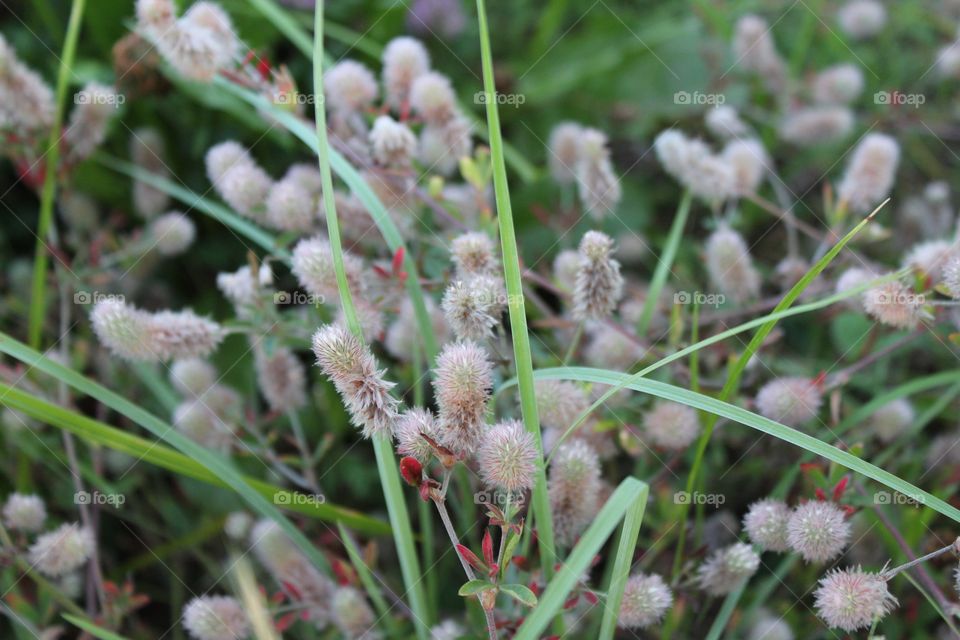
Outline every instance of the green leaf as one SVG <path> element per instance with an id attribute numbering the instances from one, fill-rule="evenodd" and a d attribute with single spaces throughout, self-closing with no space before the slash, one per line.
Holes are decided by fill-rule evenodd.
<path id="1" fill-rule="evenodd" d="M 503 563 L 499 570 L 501 578 L 506 574 L 507 569 L 508 569 L 515 550 L 522 536 L 509 529 L 507 531 L 507 539 L 504 548 L 503 559 Z"/>
<path id="2" fill-rule="evenodd" d="M 527 587 L 521 584 L 504 584 L 499 587 L 500 591 L 507 594 L 528 607 L 532 607 L 536 606 L 538 601 L 536 595 Z"/>
<path id="3" fill-rule="evenodd" d="M 63 614 L 63 618 L 75 626 L 92 635 L 100 640 L 129 640 L 125 637 L 117 634 L 111 631 L 107 630 L 77 616 L 69 614 Z"/>
<path id="4" fill-rule="evenodd" d="M 632 510 L 642 509 L 648 499 L 648 485 L 632 477 L 627 477 L 617 488 L 606 502 L 553 578 L 547 585 L 536 606 L 518 630 L 513 640 L 538 640 L 552 619 L 562 611 L 563 605 L 582 576 L 589 568 L 594 558 L 619 522 Z"/>
<path id="5" fill-rule="evenodd" d="M 497 587 L 488 580 L 474 579 L 463 584 L 458 591 L 458 595 L 464 597 L 471 597 L 489 589 L 494 589 Z"/>
<path id="6" fill-rule="evenodd" d="M 664 247 L 657 258 L 658 264 L 651 281 L 647 292 L 637 330 L 639 336 L 645 336 L 657 302 L 663 287 L 671 270 L 691 207 L 692 195 L 688 190 L 681 200 L 676 213 Z"/>
<path id="7" fill-rule="evenodd" d="M 599 640 L 609 640 L 613 637 L 617 624 L 623 593 L 633 565 L 633 557 L 646 506 L 646 500 L 638 500 L 627 512 L 622 525 L 616 557 L 607 590 L 607 599 L 604 608 Z"/>

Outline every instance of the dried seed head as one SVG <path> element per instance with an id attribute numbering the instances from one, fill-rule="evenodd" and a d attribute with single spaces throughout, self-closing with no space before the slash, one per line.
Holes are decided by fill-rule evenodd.
<path id="1" fill-rule="evenodd" d="M 271 410 L 278 412 L 284 412 L 301 408 L 306 404 L 306 372 L 302 363 L 291 350 L 285 347 L 276 347 L 269 355 L 263 347 L 255 349 L 255 365 L 258 385 Z"/>
<path id="2" fill-rule="evenodd" d="M 418 40 L 411 37 L 401 36 L 391 40 L 384 49 L 382 56 L 383 69 L 382 74 L 387 103 L 399 110 L 409 99 L 412 86 L 416 79 L 428 72 L 430 67 L 429 55 L 423 44 Z"/>
<path id="3" fill-rule="evenodd" d="M 294 248 L 292 253 L 291 268 L 301 286 L 312 294 L 323 297 L 331 301 L 340 299 L 332 252 L 329 241 L 324 237 L 317 237 L 301 240 Z M 364 267 L 362 259 L 344 250 L 343 261 L 348 283 L 354 296 L 362 294 L 366 288 L 366 280 L 364 276 Z"/>
<path id="4" fill-rule="evenodd" d="M 761 278 L 754 265 L 745 241 L 740 234 L 724 224 L 714 231 L 707 241 L 705 249 L 705 263 L 712 286 L 716 289 L 736 302 L 741 303 L 758 296 L 760 292 Z"/>
<path id="5" fill-rule="evenodd" d="M 505 294 L 503 283 L 496 277 L 481 275 L 454 282 L 445 290 L 441 305 L 446 321 L 458 339 L 483 340 L 492 335 L 494 327 L 498 324 L 504 308 Z"/>
<path id="6" fill-rule="evenodd" d="M 792 144 L 803 147 L 808 147 L 820 144 L 838 141 L 847 137 L 852 132 L 855 120 L 853 112 L 846 106 L 825 105 L 812 107 L 796 109 L 790 112 L 781 120 L 778 130 L 781 139 Z"/>
<path id="7" fill-rule="evenodd" d="M 384 370 L 378 369 L 377 361 L 366 345 L 357 337 L 339 325 L 326 325 L 317 330 L 312 339 L 313 350 L 317 358 L 317 363 L 332 382 L 343 399 L 351 417 L 352 425 L 363 429 L 363 436 L 369 438 L 377 435 L 386 436 L 391 435 L 397 415 L 398 401 L 390 395 L 390 389 L 395 385 L 383 379 Z"/>
<path id="8" fill-rule="evenodd" d="M 535 395 L 541 424 L 546 427 L 566 430 L 591 404 L 588 396 L 582 387 L 571 381 L 555 380 L 535 380 Z"/>
<path id="9" fill-rule="evenodd" d="M 579 249 L 580 261 L 573 297 L 573 316 L 579 320 L 607 318 L 615 309 L 623 294 L 623 278 L 620 273 L 620 263 L 611 257 L 614 251 L 613 240 L 603 232 L 589 231 L 582 238 Z"/>
<path id="10" fill-rule="evenodd" d="M 626 628 L 633 628 L 640 629 L 648 627 L 659 622 L 673 603 L 673 596 L 671 590 L 659 575 L 638 573 L 630 576 L 624 587 L 618 619 L 619 626 Z"/>
<path id="11" fill-rule="evenodd" d="M 723 140 L 743 138 L 750 135 L 750 128 L 741 119 L 735 108 L 728 105 L 719 105 L 707 111 L 704 119 L 707 129 L 715 136 Z"/>
<path id="12" fill-rule="evenodd" d="M 400 415 L 396 424 L 395 433 L 397 444 L 397 453 L 401 456 L 407 456 L 415 458 L 422 464 L 426 465 L 433 459 L 434 451 L 431 445 L 422 435 L 425 435 L 438 443 L 440 438 L 438 425 L 435 417 L 431 411 L 415 407 Z"/>
<path id="13" fill-rule="evenodd" d="M 580 157 L 580 141 L 585 129 L 579 124 L 572 122 L 563 122 L 554 127 L 551 132 L 548 144 L 548 164 L 551 175 L 556 182 L 562 185 L 571 184 L 576 180 L 576 170 Z"/>
<path id="14" fill-rule="evenodd" d="M 838 104 L 843 105 L 851 103 L 859 97 L 864 88 L 864 80 L 862 71 L 857 65 L 850 63 L 843 63 L 828 68 L 822 71 L 815 76 L 812 83 L 812 93 L 815 101 L 822 104 Z"/>
<path id="15" fill-rule="evenodd" d="M 554 522 L 554 531 L 558 544 L 571 547 L 576 539 L 589 524 L 599 508 L 599 501 L 602 485 L 599 459 L 595 450 L 583 440 L 577 439 L 561 444 L 553 455 L 549 471 L 548 490 Z"/>
<path id="16" fill-rule="evenodd" d="M 388 116 L 382 115 L 377 118 L 370 132 L 369 137 L 374 159 L 382 166 L 391 167 L 408 167 L 417 149 L 417 141 L 416 137 L 407 125 L 397 122 Z"/>
<path id="17" fill-rule="evenodd" d="M 907 432 L 914 422 L 916 415 L 914 410 L 909 401 L 903 398 L 899 398 L 886 404 L 873 413 L 868 422 L 873 432 L 883 443 L 890 443 Z"/>
<path id="18" fill-rule="evenodd" d="M 784 552 L 789 549 L 787 524 L 791 515 L 791 509 L 782 501 L 769 498 L 753 503 L 744 518 L 743 525 L 752 543 L 766 551 Z"/>
<path id="19" fill-rule="evenodd" d="M 177 255 L 187 250 L 194 241 L 196 234 L 195 224 L 183 213 L 176 211 L 171 211 L 154 219 L 148 227 L 147 234 L 149 240 L 160 254 L 167 256 Z"/>
<path id="20" fill-rule="evenodd" d="M 60 577 L 82 566 L 90 557 L 94 548 L 94 539 L 90 530 L 77 524 L 65 524 L 54 530 L 39 536 L 29 549 L 29 562 L 47 577 Z"/>
<path id="21" fill-rule="evenodd" d="M 532 488 L 538 465 L 539 456 L 533 435 L 524 430 L 523 423 L 517 420 L 509 420 L 497 424 L 485 432 L 476 453 L 476 457 L 482 478 L 487 485 L 511 492 Z"/>
<path id="22" fill-rule="evenodd" d="M 487 234 L 480 232 L 469 232 L 456 237 L 451 243 L 451 256 L 455 264 L 458 277 L 463 278 L 472 275 L 489 275 L 499 272 L 499 265 L 495 255 L 493 242 Z"/>
<path id="23" fill-rule="evenodd" d="M 492 365 L 485 351 L 474 342 L 468 340 L 446 345 L 438 356 L 435 370 L 436 376 L 433 382 L 439 411 L 439 420 L 441 431 L 441 444 L 458 454 L 466 455 L 472 453 L 479 441 L 484 430 L 487 406 L 493 383 Z"/>
<path id="24" fill-rule="evenodd" d="M 44 502 L 39 496 L 16 493 L 12 493 L 8 497 L 2 509 L 3 522 L 8 527 L 15 530 L 27 532 L 37 532 L 42 529 L 46 516 L 46 510 Z"/>
<path id="25" fill-rule="evenodd" d="M 839 26 L 847 35 L 856 40 L 867 39 L 879 33 L 886 24 L 887 14 L 883 5 L 875 0 L 850 0 L 838 11 L 837 16 Z"/>
<path id="26" fill-rule="evenodd" d="M 840 202 L 846 202 L 853 211 L 859 213 L 867 213 L 887 197 L 893 185 L 900 154 L 900 147 L 896 140 L 888 135 L 877 133 L 871 133 L 866 135 L 856 147 L 847 165 L 846 172 L 837 189 Z"/>
<path id="27" fill-rule="evenodd" d="M 686 449 L 698 436 L 700 432 L 700 425 L 696 411 L 685 405 L 669 401 L 658 401 L 651 410 L 645 413 L 643 417 L 643 425 L 645 433 L 655 446 L 665 449 L 679 451 Z"/>
<path id="28" fill-rule="evenodd" d="M 779 55 L 771 35 L 771 29 L 766 21 L 758 16 L 749 14 L 740 18 L 737 22 L 733 38 L 733 53 L 736 65 L 747 71 L 755 73 L 763 79 L 769 90 L 776 90 L 782 88 L 785 82 L 786 71 L 784 62 Z"/>
<path id="29" fill-rule="evenodd" d="M 850 524 L 846 519 L 844 511 L 832 502 L 818 501 L 810 501 L 796 507 L 788 520 L 788 542 L 791 548 L 798 553 L 808 562 L 826 562 L 839 556 L 848 543 L 850 535 Z"/>
<path id="30" fill-rule="evenodd" d="M 575 170 L 579 196 L 585 212 L 597 219 L 603 218 L 608 213 L 614 211 L 622 196 L 621 186 L 614 172 L 607 143 L 607 135 L 598 130 L 589 128 L 581 131 L 578 149 L 578 160 L 575 166 Z"/>
<path id="31" fill-rule="evenodd" d="M 353 60 L 346 59 L 334 64 L 324 75 L 325 98 L 328 105 L 334 110 L 343 113 L 349 113 L 362 112 L 371 106 L 378 95 L 378 84 L 372 72 L 364 65 Z"/>
<path id="32" fill-rule="evenodd" d="M 869 290 L 864 295 L 864 311 L 883 324 L 900 329 L 913 329 L 923 317 L 923 306 L 925 299 L 923 294 L 918 294 L 899 281 L 892 281 Z"/>
<path id="33" fill-rule="evenodd" d="M 865 572 L 858 568 L 849 567 L 842 570 L 834 569 L 819 581 L 819 587 L 815 593 L 815 605 L 819 616 L 832 628 L 838 628 L 848 632 L 870 627 L 876 619 L 884 617 L 898 605 L 896 598 L 889 593 L 886 580 L 878 574 Z"/>
<path id="34" fill-rule="evenodd" d="M 420 74 L 413 82 L 410 91 L 410 103 L 414 110 L 430 125 L 439 125 L 448 121 L 457 113 L 456 98 L 449 78 L 437 72 L 430 71 Z"/>
<path id="35" fill-rule="evenodd" d="M 208 361 L 198 358 L 188 358 L 175 360 L 170 368 L 170 380 L 173 386 L 186 397 L 195 396 L 201 396 L 216 384 L 218 375 L 216 370 Z"/>
<path id="36" fill-rule="evenodd" d="M 755 400 L 757 408 L 762 415 L 768 418 L 792 427 L 798 426 L 816 417 L 822 402 L 822 392 L 814 380 L 800 377 L 790 377 L 773 380 L 769 382 L 760 389 Z"/>
<path id="37" fill-rule="evenodd" d="M 729 163 L 733 169 L 734 175 L 734 190 L 737 195 L 747 195 L 755 193 L 760 186 L 767 172 L 770 160 L 761 142 L 755 139 L 739 139 L 728 142 L 721 155 L 722 159 Z"/>
<path id="38" fill-rule="evenodd" d="M 757 571 L 760 561 L 759 556 L 750 545 L 743 543 L 737 543 L 714 552 L 698 569 L 697 580 L 700 588 L 713 596 L 722 596 L 730 593 L 735 590 Z"/>
<path id="39" fill-rule="evenodd" d="M 334 622 L 344 639 L 373 640 L 380 636 L 375 629 L 379 620 L 367 602 L 362 592 L 352 587 L 337 587 L 331 601 L 331 610 Z"/>
<path id="40" fill-rule="evenodd" d="M 250 630 L 250 625 L 242 606 L 235 598 L 227 596 L 204 596 L 193 598 L 183 609 L 183 624 L 188 633 L 197 640 L 241 640 L 248 637 Z"/>

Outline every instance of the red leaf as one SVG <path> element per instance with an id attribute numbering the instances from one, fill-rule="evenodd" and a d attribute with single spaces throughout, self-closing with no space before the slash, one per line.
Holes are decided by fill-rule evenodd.
<path id="1" fill-rule="evenodd" d="M 404 259 L 404 247 L 398 248 L 393 257 L 392 264 L 392 269 L 394 274 L 399 276 L 401 274 L 401 270 Z"/>
<path id="2" fill-rule="evenodd" d="M 836 485 L 833 490 L 833 499 L 836 503 L 840 501 L 848 485 L 849 477 L 845 475 Z"/>
<path id="3" fill-rule="evenodd" d="M 283 584 L 284 588 L 289 592 L 294 600 L 299 600 L 303 597 L 300 592 L 292 583 L 284 581 Z"/>
<path id="4" fill-rule="evenodd" d="M 493 565 L 495 561 L 494 557 L 492 537 L 488 528 L 483 537 L 482 544 L 482 550 L 485 562 L 489 565 Z"/>
<path id="5" fill-rule="evenodd" d="M 456 548 L 461 557 L 469 564 L 479 571 L 486 573 L 488 569 L 487 565 L 482 562 L 471 550 L 462 544 L 457 544 Z"/>
<path id="6" fill-rule="evenodd" d="M 818 487 L 818 488 L 815 489 L 815 495 L 818 501 L 826 501 L 826 495 L 822 489 Z"/>
<path id="7" fill-rule="evenodd" d="M 567 610 L 572 609 L 577 603 L 579 599 L 579 595 L 575 595 L 570 598 L 564 603 L 563 608 Z"/>
<path id="8" fill-rule="evenodd" d="M 275 622 L 275 626 L 278 631 L 282 632 L 291 626 L 296 619 L 297 613 L 289 613 L 284 615 Z"/>

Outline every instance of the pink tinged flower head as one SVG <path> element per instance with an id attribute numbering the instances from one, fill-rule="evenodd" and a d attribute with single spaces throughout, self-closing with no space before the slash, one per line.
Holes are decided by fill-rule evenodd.
<path id="1" fill-rule="evenodd" d="M 379 165 L 387 167 L 408 167 L 417 149 L 417 138 L 406 124 L 400 123 L 383 114 L 377 118 L 369 134 L 369 138 L 374 158 Z"/>
<path id="2" fill-rule="evenodd" d="M 645 435 L 650 439 L 655 446 L 665 449 L 679 451 L 686 449 L 700 434 L 700 426 L 697 412 L 688 406 L 679 403 L 668 401 L 658 401 L 651 410 L 643 415 L 643 426 Z"/>
<path id="3" fill-rule="evenodd" d="M 216 384 L 218 376 L 216 369 L 207 361 L 200 358 L 186 358 L 174 361 L 170 368 L 170 381 L 176 390 L 185 396 L 201 396 Z"/>
<path id="4" fill-rule="evenodd" d="M 756 405 L 761 415 L 791 427 L 795 427 L 805 423 L 816 417 L 822 402 L 822 391 L 813 379 L 799 377 L 790 377 L 773 380 L 769 382 L 761 388 L 756 397 Z"/>
<path id="5" fill-rule="evenodd" d="M 924 318 L 923 307 L 925 300 L 923 294 L 918 294 L 901 282 L 895 280 L 869 290 L 864 294 L 863 305 L 865 312 L 883 324 L 898 329 L 912 329 Z"/>
<path id="6" fill-rule="evenodd" d="M 700 588 L 713 596 L 722 596 L 730 593 L 735 590 L 755 573 L 760 563 L 760 557 L 749 544 L 742 543 L 736 543 L 713 553 L 699 568 L 697 574 L 697 580 Z"/>
<path id="7" fill-rule="evenodd" d="M 60 577 L 79 568 L 90 558 L 94 548 L 94 540 L 90 529 L 74 524 L 65 524 L 54 530 L 39 536 L 29 550 L 29 562 L 47 577 Z"/>
<path id="8" fill-rule="evenodd" d="M 377 362 L 370 350 L 359 338 L 341 326 L 332 324 L 321 327 L 313 336 L 312 343 L 318 365 L 332 382 L 343 399 L 354 426 L 362 429 L 364 437 L 391 436 L 397 416 L 398 401 L 390 395 L 390 390 L 395 385 L 383 379 L 384 370 L 378 368 Z"/>
<path id="9" fill-rule="evenodd" d="M 162 56 L 177 72 L 188 78 L 202 82 L 210 82 L 217 73 L 233 64 L 239 51 L 239 42 L 227 13 L 218 4 L 202 1 L 193 4 L 183 16 L 171 27 L 158 32 L 147 29 L 144 34 L 151 39 Z"/>
<path id="10" fill-rule="evenodd" d="M 171 28 L 176 18 L 176 11 L 172 0 L 137 0 L 136 7 L 137 26 L 149 36 L 155 36 Z"/>
<path id="11" fill-rule="evenodd" d="M 177 358 L 204 357 L 213 352 L 225 336 L 225 330 L 218 324 L 189 310 L 180 311 L 162 311 L 152 314 L 149 319 L 149 334 L 153 352 L 162 360 Z"/>
<path id="12" fill-rule="evenodd" d="M 721 158 L 729 163 L 734 173 L 734 190 L 737 195 L 743 196 L 755 193 L 760 186 L 767 172 L 770 161 L 765 149 L 760 141 L 755 139 L 737 139 L 727 143 L 721 154 Z"/>
<path id="13" fill-rule="evenodd" d="M 186 251 L 192 244 L 196 235 L 195 225 L 189 217 L 179 211 L 171 211 L 152 220 L 147 230 L 147 237 L 157 252 L 165 256 L 171 256 L 178 255 Z"/>
<path id="14" fill-rule="evenodd" d="M 493 383 L 493 368 L 486 352 L 474 342 L 468 340 L 446 345 L 438 356 L 435 369 L 436 376 L 433 382 L 438 407 L 441 432 L 441 444 L 458 454 L 466 455 L 473 452 L 483 433 L 487 409 Z"/>
<path id="15" fill-rule="evenodd" d="M 410 92 L 410 102 L 415 112 L 419 114 L 427 124 L 434 125 L 443 124 L 455 116 L 457 112 L 456 97 L 449 79 L 440 73 L 429 71 L 418 76 L 412 84 Z"/>
<path id="16" fill-rule="evenodd" d="M 614 172 L 607 141 L 607 135 L 596 129 L 588 128 L 581 131 L 578 149 L 578 160 L 575 166 L 575 171 L 579 196 L 585 212 L 599 220 L 615 210 L 622 196 L 621 185 Z"/>
<path id="17" fill-rule="evenodd" d="M 415 38 L 402 36 L 390 40 L 384 49 L 382 56 L 383 69 L 382 75 L 387 101 L 392 107 L 399 109 L 409 100 L 412 87 L 415 80 L 429 71 L 430 65 L 429 55 L 423 44 Z"/>
<path id="18" fill-rule="evenodd" d="M 541 425 L 545 427 L 566 430 L 591 404 L 586 392 L 582 387 L 572 381 L 558 380 L 535 380 L 535 393 Z"/>
<path id="19" fill-rule="evenodd" d="M 192 638 L 199 640 L 242 640 L 248 637 L 250 630 L 250 625 L 242 606 L 235 598 L 227 596 L 203 596 L 193 598 L 185 607 L 183 613 L 183 625 Z"/>
<path id="20" fill-rule="evenodd" d="M 258 386 L 272 411 L 285 412 L 302 408 L 306 403 L 306 372 L 302 363 L 289 348 L 277 346 L 269 354 L 264 347 L 255 349 L 255 364 Z"/>
<path id="21" fill-rule="evenodd" d="M 15 530 L 27 532 L 37 532 L 42 529 L 46 516 L 46 509 L 43 500 L 37 495 L 14 493 L 9 495 L 2 509 L 3 522 L 8 527 Z"/>
<path id="22" fill-rule="evenodd" d="M 867 39 L 879 33 L 885 25 L 887 20 L 887 12 L 883 5 L 876 0 L 849 0 L 837 13 L 838 23 L 842 31 L 855 40 Z"/>
<path id="23" fill-rule="evenodd" d="M 784 552 L 789 549 L 788 536 L 788 522 L 791 515 L 791 509 L 782 501 L 770 498 L 751 504 L 742 524 L 752 543 L 765 551 Z"/>
<path id="24" fill-rule="evenodd" d="M 815 605 L 819 616 L 832 628 L 836 628 L 849 632 L 870 627 L 874 621 L 887 615 L 898 605 L 896 598 L 889 593 L 886 580 L 878 574 L 865 572 L 858 568 L 849 567 L 843 570 L 835 569 L 829 572 L 820 580 L 818 588 L 815 593 Z"/>
<path id="25" fill-rule="evenodd" d="M 451 243 L 451 257 L 456 268 L 457 275 L 462 278 L 474 275 L 489 275 L 499 272 L 499 264 L 494 252 L 494 244 L 489 235 L 481 232 L 470 232 L 459 235 Z"/>
<path id="26" fill-rule="evenodd" d="M 780 122 L 778 132 L 781 139 L 792 144 L 802 147 L 809 147 L 826 143 L 835 142 L 845 138 L 852 132 L 855 121 L 854 115 L 849 107 L 837 105 L 822 105 L 813 107 L 801 108 L 788 112 Z"/>
<path id="27" fill-rule="evenodd" d="M 886 404 L 873 413 L 867 422 L 880 441 L 890 443 L 906 433 L 914 423 L 916 414 L 910 402 L 904 398 L 899 398 Z"/>
<path id="28" fill-rule="evenodd" d="M 121 299 L 103 299 L 95 305 L 91 314 L 91 322 L 99 340 L 114 354 L 127 360 L 149 360 L 157 358 L 150 336 L 150 327 L 149 314 L 126 304 Z"/>
<path id="29" fill-rule="evenodd" d="M 708 237 L 705 249 L 705 262 L 710 282 L 714 288 L 737 303 L 741 303 L 756 297 L 760 294 L 761 278 L 754 265 L 745 241 L 739 233 L 725 225 L 722 225 Z"/>
<path id="30" fill-rule="evenodd" d="M 416 407 L 408 410 L 399 416 L 394 433 L 397 444 L 397 453 L 401 456 L 414 458 L 425 466 L 434 458 L 434 449 L 424 435 L 438 443 L 440 439 L 439 428 L 435 416 L 431 411 Z"/>
<path id="31" fill-rule="evenodd" d="M 918 271 L 923 275 L 928 276 L 935 282 L 939 281 L 942 277 L 946 266 L 952 259 L 956 259 L 960 246 L 955 242 L 947 240 L 933 240 L 920 243 L 911 248 L 903 260 L 903 266 L 912 268 Z"/>
<path id="32" fill-rule="evenodd" d="M 582 439 L 576 439 L 561 444 L 553 455 L 548 475 L 548 490 L 554 522 L 554 530 L 558 543 L 567 546 L 572 546 L 578 537 L 589 524 L 600 507 L 599 503 L 602 486 L 599 457 L 594 449 Z"/>
<path id="33" fill-rule="evenodd" d="M 506 295 L 503 283 L 497 276 L 478 275 L 454 282 L 445 290 L 441 305 L 447 323 L 459 339 L 483 340 L 491 336 L 501 317 L 505 306 Z"/>
<path id="34" fill-rule="evenodd" d="M 302 240 L 294 247 L 292 255 L 292 270 L 300 285 L 312 294 L 322 296 L 328 301 L 335 301 L 339 299 L 339 293 L 332 251 L 329 242 L 325 237 L 319 236 Z M 363 260 L 350 252 L 343 251 L 343 261 L 348 283 L 353 294 L 357 296 L 366 290 Z"/>
<path id="35" fill-rule="evenodd" d="M 859 97 L 865 87 L 863 73 L 859 66 L 851 63 L 842 63 L 823 70 L 814 77 L 811 89 L 815 101 L 822 104 L 849 104 Z"/>
<path id="36" fill-rule="evenodd" d="M 326 102 L 333 110 L 345 113 L 361 112 L 371 106 L 376 99 L 379 91 L 377 82 L 371 71 L 364 65 L 353 60 L 346 59 L 339 62 L 329 68 L 324 75 L 324 85 Z"/>
<path id="37" fill-rule="evenodd" d="M 573 316 L 579 320 L 602 319 L 609 316 L 615 309 L 623 294 L 624 281 L 620 271 L 620 263 L 611 257 L 614 251 L 614 241 L 604 233 L 597 231 L 588 231 L 582 238 L 579 249 L 580 263 L 576 278 L 573 299 Z"/>
<path id="38" fill-rule="evenodd" d="M 548 164 L 551 175 L 558 184 L 565 185 L 574 183 L 576 179 L 576 168 L 580 158 L 580 141 L 585 129 L 582 126 L 574 122 L 562 122 L 552 129 L 548 143 Z"/>
<path id="39" fill-rule="evenodd" d="M 900 147 L 896 140 L 890 136 L 879 133 L 869 133 L 862 139 L 853 152 L 847 165 L 845 174 L 837 189 L 838 196 L 841 202 L 846 202 L 852 211 L 859 213 L 868 213 L 888 196 L 892 188 L 900 156 Z"/>
<path id="40" fill-rule="evenodd" d="M 618 625 L 623 628 L 636 629 L 646 628 L 659 622 L 673 603 L 673 593 L 662 578 L 656 574 L 648 574 L 638 573 L 629 577 L 625 585 L 618 618 Z"/>
<path id="41" fill-rule="evenodd" d="M 509 420 L 495 425 L 484 433 L 476 452 L 476 457 L 481 475 L 487 485 L 511 492 L 532 488 L 535 478 L 539 457 L 534 436 L 525 430 L 521 421 Z"/>
<path id="42" fill-rule="evenodd" d="M 806 562 L 825 562 L 833 559 L 841 554 L 849 541 L 851 529 L 844 511 L 834 503 L 823 501 L 810 501 L 796 507 L 790 516 L 787 527 L 788 533 L 788 542 L 791 548 L 802 556 Z"/>

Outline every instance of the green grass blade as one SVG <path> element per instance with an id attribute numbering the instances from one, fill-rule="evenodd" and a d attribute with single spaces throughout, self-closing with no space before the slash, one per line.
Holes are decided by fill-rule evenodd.
<path id="1" fill-rule="evenodd" d="M 736 606 L 745 590 L 748 582 L 744 581 L 740 586 L 726 596 L 721 607 L 708 632 L 705 640 L 720 640 L 726 626 L 736 608 Z"/>
<path id="2" fill-rule="evenodd" d="M 88 633 L 99 640 L 129 640 L 129 639 L 116 633 L 100 627 L 89 621 L 70 614 L 63 614 L 62 617 L 76 627 Z"/>
<path id="3" fill-rule="evenodd" d="M 271 0 L 248 0 L 250 5 L 258 11 L 298 48 L 306 57 L 313 57 L 313 44 L 309 34 L 299 25 L 294 17 Z"/>
<path id="4" fill-rule="evenodd" d="M 676 213 L 664 247 L 658 258 L 658 263 L 647 292 L 637 330 L 639 336 L 645 336 L 659 297 L 668 277 L 676 255 L 691 208 L 692 194 L 687 190 L 682 198 Z"/>
<path id="5" fill-rule="evenodd" d="M 594 558 L 620 521 L 626 517 L 632 517 L 639 521 L 646 503 L 649 489 L 647 484 L 628 476 L 615 490 L 547 586 L 538 603 L 514 636 L 514 640 L 535 640 L 539 638 L 554 617 L 561 613 L 563 605 L 572 590 L 590 566 Z"/>
<path id="6" fill-rule="evenodd" d="M 504 158 L 490 44 L 484 0 L 477 0 L 484 85 L 496 204 L 503 257 L 503 265 L 507 291 L 511 334 L 521 402 L 521 411 L 525 429 L 534 436 L 541 461 L 543 454 L 539 418 L 534 387 L 532 358 L 523 293 L 519 256 Z M 552 520 L 546 482 L 545 463 L 538 466 L 536 480 L 531 499 L 538 532 L 541 568 L 549 582 L 556 557 Z"/>
<path id="7" fill-rule="evenodd" d="M 40 421 L 72 433 L 93 444 L 104 446 L 181 475 L 214 485 L 229 488 L 226 482 L 206 467 L 187 456 L 167 447 L 50 403 L 10 386 L 0 383 L 0 403 L 23 412 Z M 302 501 L 289 499 L 293 494 L 286 490 L 257 479 L 244 476 L 244 480 L 259 494 L 285 506 L 291 511 L 310 517 L 330 522 L 340 522 L 366 534 L 379 534 L 390 533 L 390 528 L 385 522 L 329 502 Z M 166 429 L 174 429 L 168 425 L 164 425 Z"/>
<path id="8" fill-rule="evenodd" d="M 410 607 L 417 636 L 422 640 L 426 640 L 429 634 L 430 614 L 426 599 L 419 561 L 414 543 L 410 519 L 391 442 L 387 437 L 374 436 L 372 440 L 381 484 L 388 511 L 405 586 L 410 599 Z M 323 30 L 324 0 L 317 0 L 315 10 L 313 54 L 313 80 L 317 106 L 315 113 L 316 132 L 309 138 L 316 141 L 316 148 L 322 181 L 328 233 L 342 306 L 350 331 L 363 340 L 363 334 L 353 302 L 345 270 L 334 195 L 331 164 L 333 153 L 328 140 L 324 105 L 323 68 Z M 414 282 L 417 294 L 421 296 L 414 304 L 423 307 L 424 317 L 426 312 L 415 270 L 410 268 L 408 282 Z M 390 220 L 379 201 L 375 199 L 383 219 Z M 360 179 L 355 170 L 344 161 L 352 175 Z M 404 254 L 409 266 L 413 264 L 408 251 Z M 424 338 L 434 342 L 434 337 L 430 331 Z M 395 240 L 403 243 L 394 226 Z M 364 183 L 367 193 L 370 188 Z M 369 209 L 376 220 L 373 209 Z"/>
<path id="9" fill-rule="evenodd" d="M 133 421 L 152 433 L 156 437 L 165 441 L 219 477 L 246 501 L 250 507 L 262 516 L 275 521 L 312 562 L 316 566 L 329 572 L 330 568 L 326 559 L 310 542 L 303 533 L 284 517 L 275 505 L 255 490 L 238 472 L 227 458 L 211 451 L 183 435 L 152 414 L 105 387 L 58 363 L 44 357 L 39 353 L 5 334 L 0 332 L 0 351 L 65 383 L 76 390 L 97 400 Z"/>
<path id="10" fill-rule="evenodd" d="M 612 640 L 616 629 L 623 593 L 633 565 L 633 557 L 646 506 L 646 497 L 647 489 L 643 489 L 641 497 L 636 500 L 634 505 L 628 509 L 622 525 L 618 547 L 614 562 L 613 569 L 607 589 L 600 632 L 598 640 Z"/>
<path id="11" fill-rule="evenodd" d="M 628 374 L 608 370 L 580 367 L 560 367 L 535 371 L 536 379 L 562 379 L 613 385 L 622 384 L 625 388 L 686 405 L 752 428 L 794 445 L 862 475 L 916 500 L 919 504 L 930 508 L 956 522 L 960 522 L 960 510 L 914 485 L 866 461 L 838 448 L 823 442 L 814 437 L 724 401 L 679 387 L 648 379 L 632 380 Z"/>
<path id="12" fill-rule="evenodd" d="M 62 129 L 68 91 L 85 4 L 85 0 L 73 0 L 57 78 L 55 111 L 46 152 L 40 161 L 45 163 L 45 174 L 42 189 L 37 232 L 37 236 L 28 319 L 28 342 L 34 348 L 40 348 L 43 321 L 45 316 L 48 251 L 47 242 L 53 220 L 53 211 L 56 195 L 61 139 L 63 135 Z"/>

